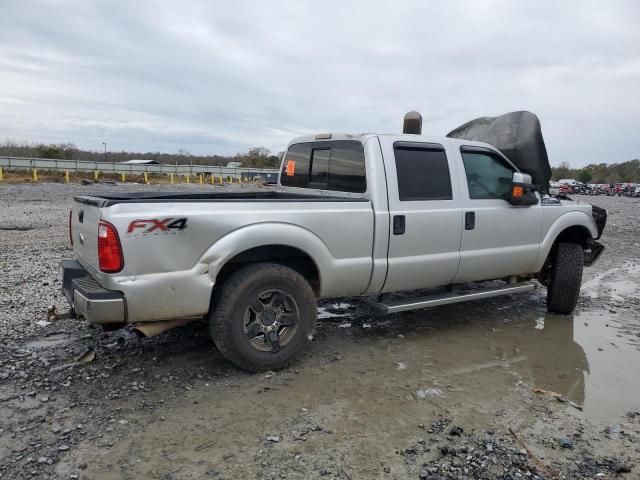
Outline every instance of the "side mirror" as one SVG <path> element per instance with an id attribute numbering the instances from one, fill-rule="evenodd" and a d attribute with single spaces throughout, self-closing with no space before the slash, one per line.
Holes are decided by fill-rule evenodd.
<path id="1" fill-rule="evenodd" d="M 535 192 L 539 189 L 537 186 L 532 184 L 532 179 L 530 175 L 518 172 L 514 172 L 511 185 L 511 188 L 507 199 L 510 204 L 514 205 L 523 206 L 534 205 L 538 203 L 538 198 Z"/>

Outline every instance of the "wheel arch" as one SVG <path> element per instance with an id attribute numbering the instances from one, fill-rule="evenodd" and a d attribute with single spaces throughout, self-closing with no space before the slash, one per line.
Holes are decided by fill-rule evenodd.
<path id="1" fill-rule="evenodd" d="M 214 290 L 234 271 L 248 264 L 259 262 L 269 262 L 283 264 L 297 271 L 306 278 L 317 296 L 322 295 L 326 273 L 336 261 L 323 241 L 310 231 L 295 225 L 275 222 L 249 225 L 231 232 L 212 244 L 202 258 L 201 262 L 208 265 L 208 273 L 214 285 Z"/>
<path id="2" fill-rule="evenodd" d="M 543 266 L 548 264 L 552 259 L 557 247 L 561 243 L 570 243 L 579 244 L 584 249 L 588 248 L 589 243 L 593 238 L 590 231 L 585 227 L 581 225 L 576 225 L 565 228 L 556 236 L 547 253 Z"/>
<path id="3" fill-rule="evenodd" d="M 300 273 L 309 283 L 316 296 L 320 293 L 320 273 L 317 265 L 311 256 L 299 248 L 281 244 L 275 245 L 263 245 L 250 248 L 239 253 L 232 257 L 222 266 L 215 279 L 214 290 L 216 285 L 221 285 L 232 273 L 245 266 L 250 264 L 266 262 L 284 265 Z"/>
<path id="4" fill-rule="evenodd" d="M 542 242 L 538 257 L 536 263 L 536 267 L 535 271 L 540 271 L 547 262 L 557 244 L 562 242 L 573 243 L 577 243 L 586 248 L 593 239 L 597 237 L 597 228 L 592 217 L 581 211 L 571 211 L 557 218 L 548 230 Z"/>
<path id="5" fill-rule="evenodd" d="M 559 243 L 578 243 L 584 247 L 588 246 L 589 240 L 594 239 L 588 228 L 582 225 L 574 225 L 564 229 L 557 235 L 552 244 L 552 248 Z"/>

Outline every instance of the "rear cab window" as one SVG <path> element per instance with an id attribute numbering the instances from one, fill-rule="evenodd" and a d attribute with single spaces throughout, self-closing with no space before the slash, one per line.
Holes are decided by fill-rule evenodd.
<path id="1" fill-rule="evenodd" d="M 335 140 L 333 141 L 305 142 L 291 145 L 287 151 L 282 167 L 280 182 L 282 186 L 336 191 L 352 193 L 365 193 L 367 188 L 364 148 L 361 142 L 353 140 Z"/>
<path id="2" fill-rule="evenodd" d="M 400 201 L 419 201 L 452 200 L 452 192 L 451 179 L 447 157 L 443 146 L 435 143 L 409 142 L 395 142 L 393 147 L 395 159 L 399 198 Z"/>

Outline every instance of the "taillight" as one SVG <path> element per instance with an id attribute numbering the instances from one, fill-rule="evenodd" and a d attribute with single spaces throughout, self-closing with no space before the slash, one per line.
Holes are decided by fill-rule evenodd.
<path id="1" fill-rule="evenodd" d="M 98 227 L 98 252 L 99 266 L 101 271 L 107 273 L 115 273 L 121 271 L 124 263 L 121 246 L 117 231 L 113 225 L 105 221 L 100 221 Z"/>
<path id="2" fill-rule="evenodd" d="M 69 214 L 68 228 L 69 238 L 71 246 L 73 246 L 72 226 L 72 215 L 73 211 L 71 210 L 70 209 Z"/>

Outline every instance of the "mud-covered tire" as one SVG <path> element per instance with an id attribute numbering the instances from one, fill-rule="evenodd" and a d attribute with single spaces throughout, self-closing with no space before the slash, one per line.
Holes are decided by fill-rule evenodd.
<path id="1" fill-rule="evenodd" d="M 317 314 L 316 298 L 312 289 L 304 277 L 294 270 L 283 265 L 271 263 L 259 263 L 244 267 L 231 274 L 214 293 L 209 314 L 209 329 L 216 348 L 230 361 L 242 369 L 252 372 L 281 369 L 285 367 L 299 354 L 303 351 L 315 333 Z M 279 346 L 277 351 L 261 351 L 251 344 L 259 337 L 248 338 L 246 316 L 248 311 L 262 292 L 274 290 L 282 293 L 290 304 L 292 299 L 298 314 L 297 327 L 291 333 L 286 344 Z M 266 334 L 264 334 L 264 348 L 269 345 Z M 263 328 L 259 320 L 261 315 L 256 315 L 256 322 Z"/>
<path id="2" fill-rule="evenodd" d="M 547 290 L 547 307 L 550 312 L 561 314 L 571 314 L 575 308 L 578 300 L 581 285 L 583 270 L 584 254 L 582 246 L 576 243 L 559 243 L 553 253 L 551 270 Z"/>

